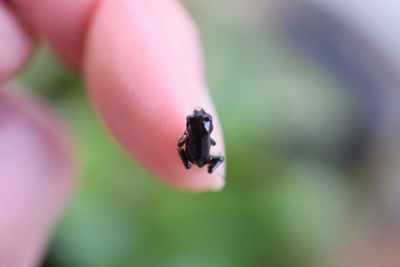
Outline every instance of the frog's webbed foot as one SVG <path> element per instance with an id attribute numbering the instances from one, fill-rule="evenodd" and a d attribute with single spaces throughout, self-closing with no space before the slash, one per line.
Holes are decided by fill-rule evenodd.
<path id="1" fill-rule="evenodd" d="M 225 160 L 223 156 L 210 156 L 208 168 L 208 173 L 213 173 L 223 162 Z"/>
<path id="2" fill-rule="evenodd" d="M 183 163 L 185 168 L 188 169 L 192 168 L 191 167 L 191 165 L 188 159 L 185 149 L 182 147 L 178 147 L 178 152 L 181 159 Z"/>

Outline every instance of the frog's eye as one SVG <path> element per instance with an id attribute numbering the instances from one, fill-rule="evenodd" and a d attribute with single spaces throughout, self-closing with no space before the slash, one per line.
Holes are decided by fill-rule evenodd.
<path id="1" fill-rule="evenodd" d="M 209 117 L 205 117 L 204 120 L 205 122 L 209 122 L 210 120 L 210 118 Z"/>

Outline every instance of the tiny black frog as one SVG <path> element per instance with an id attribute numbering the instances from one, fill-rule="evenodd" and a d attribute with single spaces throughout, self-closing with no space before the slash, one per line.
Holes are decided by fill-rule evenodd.
<path id="1" fill-rule="evenodd" d="M 208 166 L 208 172 L 211 173 L 215 171 L 221 164 L 224 160 L 224 156 L 210 156 L 210 147 L 216 145 L 216 142 L 210 136 L 213 129 L 212 117 L 201 108 L 197 108 L 187 117 L 186 130 L 178 142 L 178 152 L 186 169 L 190 169 L 192 163 L 200 167 Z"/>

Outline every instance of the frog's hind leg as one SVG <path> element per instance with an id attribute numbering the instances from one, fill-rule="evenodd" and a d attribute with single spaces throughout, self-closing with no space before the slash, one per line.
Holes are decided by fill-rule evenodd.
<path id="1" fill-rule="evenodd" d="M 183 163 L 185 168 L 188 169 L 192 168 L 191 167 L 191 164 L 189 162 L 186 151 L 185 150 L 183 147 L 178 147 L 178 152 L 181 159 Z"/>
<path id="2" fill-rule="evenodd" d="M 223 162 L 225 160 L 223 156 L 210 156 L 208 168 L 208 173 L 213 173 Z"/>

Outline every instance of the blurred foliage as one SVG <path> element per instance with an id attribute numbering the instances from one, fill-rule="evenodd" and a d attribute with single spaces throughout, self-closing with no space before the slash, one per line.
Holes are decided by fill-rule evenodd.
<path id="1" fill-rule="evenodd" d="M 248 18 L 237 21 L 226 14 L 207 13 L 213 9 L 209 1 L 205 7 L 190 6 L 190 11 L 200 26 L 204 46 L 209 83 L 222 121 L 226 140 L 228 164 L 227 187 L 220 193 L 190 194 L 176 191 L 157 182 L 121 151 L 96 118 L 88 103 L 79 76 L 63 69 L 46 51 L 40 51 L 29 69 L 22 76 L 24 81 L 45 98 L 65 117 L 75 138 L 80 172 L 79 186 L 72 204 L 58 227 L 44 266 L 51 267 L 153 266 L 174 267 L 213 267 L 270 266 L 301 267 L 323 255 L 332 248 L 343 230 L 352 207 L 352 186 L 349 180 L 350 172 L 335 161 L 339 154 L 338 147 L 343 137 L 353 134 L 348 130 L 354 119 L 349 115 L 355 107 L 352 96 L 340 89 L 343 85 L 314 63 L 291 55 L 259 24 Z"/>

